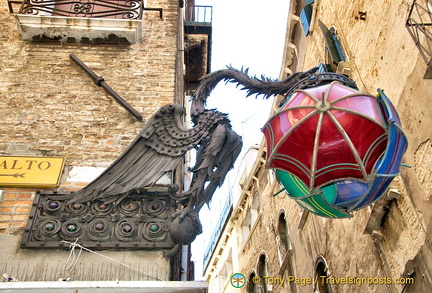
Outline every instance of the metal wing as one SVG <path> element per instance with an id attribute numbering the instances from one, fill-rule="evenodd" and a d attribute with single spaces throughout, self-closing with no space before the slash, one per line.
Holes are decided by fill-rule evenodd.
<path id="1" fill-rule="evenodd" d="M 201 123 L 195 127 L 190 129 L 183 127 L 182 123 L 183 107 L 179 105 L 166 105 L 157 111 L 145 125 L 140 133 L 120 157 L 98 177 L 92 182 L 82 189 L 76 192 L 72 202 L 84 202 L 97 199 L 107 202 L 111 202 L 121 200 L 131 191 L 153 185 L 162 175 L 175 169 L 181 161 L 185 153 L 190 149 L 196 146 L 208 134 L 213 122 Z"/>

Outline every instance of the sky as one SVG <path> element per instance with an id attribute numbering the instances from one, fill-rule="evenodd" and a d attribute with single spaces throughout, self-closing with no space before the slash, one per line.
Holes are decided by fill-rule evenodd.
<path id="1" fill-rule="evenodd" d="M 228 65 L 238 69 L 249 68 L 249 75 L 264 76 L 277 79 L 279 75 L 282 61 L 289 5 L 290 0 L 269 0 L 265 1 L 251 0 L 196 0 L 196 5 L 206 5 L 213 6 L 213 33 L 211 71 L 223 69 Z M 246 151 L 254 144 L 260 144 L 263 136 L 260 130 L 268 119 L 273 99 L 263 100 L 262 96 L 257 97 L 253 96 L 246 97 L 246 91 L 242 91 L 233 84 L 226 84 L 222 82 L 217 86 L 208 99 L 207 108 L 216 108 L 220 111 L 229 114 L 233 129 L 243 138 L 243 150 L 237 160 L 237 165 Z M 237 173 L 235 167 L 228 175 L 223 186 L 215 194 L 210 205 L 210 211 L 205 205 L 199 215 L 203 226 L 203 233 L 192 243 L 192 260 L 195 261 L 196 280 L 202 279 L 203 256 L 210 238 L 219 218 L 221 206 L 225 203 L 226 197 Z"/>

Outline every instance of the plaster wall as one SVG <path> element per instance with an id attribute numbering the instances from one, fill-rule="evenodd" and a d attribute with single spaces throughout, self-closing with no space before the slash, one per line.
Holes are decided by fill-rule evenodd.
<path id="1" fill-rule="evenodd" d="M 351 1 L 315 0 L 316 13 L 312 33 L 301 37 L 286 34 L 296 46 L 297 56 L 295 71 L 305 71 L 320 63 L 329 63 L 322 34 L 317 23 L 318 18 L 328 27 L 335 26 L 350 66 L 350 74 L 362 91 L 375 94 L 378 87 L 382 88 L 398 109 L 409 144 L 403 163 L 412 167 L 402 167 L 401 174 L 392 184 L 392 188 L 397 189 L 401 196 L 392 202 L 384 215 L 382 225 L 376 235 L 365 234 L 365 228 L 371 216 L 372 206 L 354 213 L 354 218 L 338 220 L 322 218 L 309 213 L 305 218 L 300 207 L 282 193 L 273 197 L 281 187 L 270 180 L 265 187 L 259 185 L 259 180 L 252 180 L 251 186 L 245 186 L 248 195 L 239 209 L 233 212 L 237 230 L 241 231 L 242 224 L 246 218 L 247 210 L 252 204 L 255 197 L 259 198 L 259 216 L 254 228 L 246 240 L 238 232 L 238 253 L 239 271 L 247 277 L 253 273 L 257 274 L 259 267 L 258 261 L 261 255 L 265 255 L 268 276 L 281 280 L 267 286 L 267 292 L 311 292 L 317 289 L 315 273 L 318 259 L 323 258 L 327 265 L 327 275 L 335 280 L 346 278 L 391 278 L 390 284 L 329 284 L 332 292 L 402 292 L 404 285 L 395 283 L 396 278 L 404 277 L 410 260 L 422 258 L 422 265 L 417 265 L 417 270 L 423 272 L 415 282 L 430 282 L 430 255 L 424 252 L 431 242 L 431 193 L 430 174 L 431 136 L 430 119 L 432 112 L 429 102 L 431 98 L 431 79 L 423 79 L 427 67 L 405 26 L 413 1 Z M 275 227 L 281 212 L 285 213 L 293 253 L 285 269 L 281 269 Z M 256 176 L 264 166 L 257 163 L 249 176 Z M 285 78 L 290 64 L 282 64 L 281 78 Z M 245 285 L 239 292 L 252 292 L 252 288 Z M 358 18 L 360 12 L 366 12 L 366 20 Z M 288 285 L 289 276 L 297 279 Z"/>

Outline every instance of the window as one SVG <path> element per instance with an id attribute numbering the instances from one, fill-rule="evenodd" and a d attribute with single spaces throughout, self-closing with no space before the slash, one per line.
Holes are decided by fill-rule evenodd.
<path id="1" fill-rule="evenodd" d="M 249 276 L 246 289 L 248 293 L 259 293 L 257 285 L 253 282 L 254 277 L 256 276 L 255 272 L 252 272 Z"/>
<path id="2" fill-rule="evenodd" d="M 251 226 L 253 226 L 257 220 L 259 213 L 260 200 L 259 199 L 259 194 L 256 193 L 254 197 L 253 202 L 252 202 L 250 211 L 251 213 Z"/>
<path id="3" fill-rule="evenodd" d="M 292 264 L 292 259 L 291 257 L 293 252 L 290 241 L 287 223 L 285 217 L 285 213 L 281 211 L 278 221 L 276 241 L 278 249 L 279 260 L 280 266 L 278 274 L 282 276 L 287 269 L 289 276 L 294 275 Z M 290 287 L 293 287 L 295 285 L 290 283 Z M 296 289 L 291 288 L 293 292 Z"/>
<path id="4" fill-rule="evenodd" d="M 281 213 L 279 217 L 278 224 L 278 234 L 280 241 L 281 246 L 284 250 L 286 252 L 291 248 L 290 245 L 289 240 L 288 229 L 287 224 L 285 218 L 285 214 L 283 213 Z"/>
<path id="5" fill-rule="evenodd" d="M 226 285 L 226 284 L 233 273 L 232 257 L 232 253 L 231 248 L 230 250 L 222 268 L 219 274 L 220 286 L 220 288 L 224 288 Z"/>
<path id="6" fill-rule="evenodd" d="M 318 19 L 318 23 L 324 38 L 324 40 L 326 44 L 326 48 L 330 58 L 332 64 L 337 65 L 342 61 L 346 61 L 346 58 L 340 41 L 337 35 L 337 31 L 335 27 L 331 27 L 329 30 L 327 27 L 324 23 L 319 20 Z"/>
<path id="7" fill-rule="evenodd" d="M 269 276 L 267 266 L 266 260 L 266 256 L 265 254 L 261 254 L 259 260 L 257 269 L 258 275 L 259 276 L 261 277 L 261 280 L 264 280 L 264 276 Z M 264 292 L 264 293 L 268 292 L 268 290 L 266 282 L 260 282 L 258 285 L 258 286 L 260 290 L 259 292 Z"/>
<path id="8" fill-rule="evenodd" d="M 314 292 L 327 293 L 332 293 L 332 291 L 330 285 L 327 281 L 328 275 L 328 268 L 327 263 L 324 258 L 321 256 L 317 259 L 316 264 L 315 277 L 316 283 L 314 284 L 315 290 Z"/>
<path id="9" fill-rule="evenodd" d="M 259 195 L 256 193 L 252 202 L 249 208 L 247 209 L 245 217 L 243 220 L 242 225 L 242 229 L 243 243 L 246 243 L 249 237 L 249 234 L 252 233 L 253 228 L 257 221 L 259 216 L 259 205 L 260 207 Z"/>
<path id="10" fill-rule="evenodd" d="M 305 0 L 305 2 L 306 6 L 304 7 L 303 8 L 300 14 L 300 19 L 305 35 L 308 35 L 311 31 L 312 22 L 313 10 L 313 6 L 314 0 Z"/>
<path id="11" fill-rule="evenodd" d="M 243 243 L 245 243 L 248 238 L 250 232 L 251 226 L 251 215 L 250 210 L 248 210 L 244 219 L 243 220 L 242 225 L 242 229 Z"/>

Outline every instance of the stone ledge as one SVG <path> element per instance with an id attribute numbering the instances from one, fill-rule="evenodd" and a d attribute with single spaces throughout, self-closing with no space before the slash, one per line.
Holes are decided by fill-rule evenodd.
<path id="1" fill-rule="evenodd" d="M 199 293 L 207 292 L 208 288 L 208 284 L 205 282 L 199 281 L 76 281 L 64 282 L 58 281 L 60 282 L 14 282 L 0 283 L 0 290 L 12 290 L 15 292 L 62 292 L 59 290 L 75 289 L 80 292 L 126 292 L 130 293 L 135 292 L 140 292 L 144 293 L 149 292 L 168 292 L 173 293 L 180 292 Z"/>
<path id="2" fill-rule="evenodd" d="M 19 32 L 23 40 L 28 41 L 35 41 L 47 39 L 72 42 L 103 43 L 138 43 L 142 41 L 142 20 L 136 20 L 97 18 L 64 17 L 56 16 L 41 16 L 17 14 L 16 19 L 18 26 Z"/>

